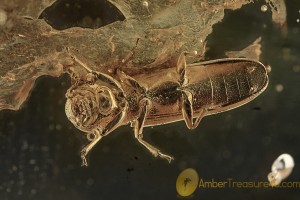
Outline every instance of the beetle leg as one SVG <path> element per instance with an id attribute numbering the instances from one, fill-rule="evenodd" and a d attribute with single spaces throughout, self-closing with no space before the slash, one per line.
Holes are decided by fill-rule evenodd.
<path id="1" fill-rule="evenodd" d="M 100 131 L 98 130 L 93 131 L 92 133 L 88 133 L 87 137 L 90 142 L 87 146 L 84 147 L 81 151 L 82 166 L 88 166 L 88 165 L 86 157 L 87 155 L 90 151 L 102 137 Z"/>
<path id="2" fill-rule="evenodd" d="M 103 130 L 102 134 L 100 135 L 104 136 L 108 135 L 110 133 L 120 126 L 125 116 L 126 110 L 125 108 L 111 120 Z"/>
<path id="3" fill-rule="evenodd" d="M 198 54 L 197 53 L 196 51 L 192 52 L 189 52 L 185 51 L 181 53 L 178 58 L 177 63 L 177 72 L 179 76 L 179 80 L 178 80 L 181 85 L 186 85 L 188 81 L 187 77 L 186 76 L 186 66 L 187 68 L 186 62 L 186 58 L 185 60 L 186 56 L 189 56 L 194 57 Z"/>
<path id="4" fill-rule="evenodd" d="M 125 115 L 125 110 L 123 110 L 102 130 L 97 129 L 92 132 L 87 134 L 87 139 L 91 142 L 81 150 L 82 167 L 83 166 L 88 166 L 87 160 L 86 157 L 87 155 L 91 150 L 99 141 L 100 139 L 110 133 L 114 130 L 119 127 L 121 122 Z"/>
<path id="5" fill-rule="evenodd" d="M 135 138 L 144 146 L 156 157 L 158 156 L 165 159 L 170 163 L 174 158 L 171 156 L 161 153 L 161 151 L 155 147 L 143 140 L 143 136 L 142 132 L 143 130 L 144 124 L 147 114 L 147 112 L 150 106 L 150 104 L 149 100 L 142 101 L 143 105 L 140 111 L 139 118 L 133 122 Z"/>
<path id="6" fill-rule="evenodd" d="M 194 122 L 194 118 L 193 113 L 194 113 L 193 106 L 193 98 L 191 93 L 187 91 L 181 91 L 183 92 L 182 94 L 183 100 L 182 107 L 182 111 L 183 117 L 188 128 L 191 129 L 195 129 L 199 124 L 202 119 L 205 116 L 206 110 L 204 107 L 200 112 L 199 115 Z"/>

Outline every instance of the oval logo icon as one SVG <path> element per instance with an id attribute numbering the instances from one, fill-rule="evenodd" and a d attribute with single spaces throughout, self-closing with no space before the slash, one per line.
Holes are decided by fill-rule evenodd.
<path id="1" fill-rule="evenodd" d="M 188 168 L 184 170 L 183 170 L 179 175 L 176 182 L 176 188 L 177 192 L 180 196 L 185 197 L 192 195 L 198 186 L 199 181 L 199 177 L 197 171 L 192 168 Z"/>

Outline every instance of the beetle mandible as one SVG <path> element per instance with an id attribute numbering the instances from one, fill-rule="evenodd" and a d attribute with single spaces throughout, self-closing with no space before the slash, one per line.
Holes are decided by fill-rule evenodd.
<path id="1" fill-rule="evenodd" d="M 256 61 L 247 59 L 237 58 L 220 59 L 187 65 L 185 59 L 187 53 L 183 52 L 178 58 L 176 66 L 156 71 L 129 76 L 119 69 L 116 72 L 116 78 L 100 72 L 91 71 L 87 74 L 86 79 L 72 86 L 67 92 L 66 96 L 67 98 L 65 110 L 68 118 L 77 128 L 85 132 L 90 143 L 81 150 L 82 165 L 87 165 L 86 156 L 98 141 L 103 137 L 107 135 L 120 126 L 130 123 L 134 130 L 135 138 L 154 155 L 166 159 L 170 162 L 173 157 L 163 153 L 155 147 L 143 140 L 143 128 L 147 126 L 154 126 L 184 120 L 189 129 L 193 129 L 197 127 L 203 117 L 232 109 L 242 105 L 252 100 L 264 91 L 268 84 L 268 73 L 271 69 Z"/>

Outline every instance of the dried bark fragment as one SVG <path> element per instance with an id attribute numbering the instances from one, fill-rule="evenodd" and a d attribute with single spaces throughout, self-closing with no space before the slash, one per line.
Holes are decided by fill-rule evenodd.
<path id="1" fill-rule="evenodd" d="M 19 16 L 33 19 L 37 19 L 40 15 L 44 9 L 51 5 L 51 4 L 55 2 L 55 0 L 1 0 L 0 5 L 0 9 L 1 7 L 3 8 L 9 12 L 13 12 L 14 14 Z"/>
<path id="2" fill-rule="evenodd" d="M 270 5 L 272 13 L 272 20 L 276 23 L 282 26 L 286 21 L 286 16 L 287 16 L 286 12 L 286 8 L 284 0 L 267 0 L 267 3 Z"/>
<path id="3" fill-rule="evenodd" d="M 253 43 L 247 47 L 239 51 L 229 51 L 225 53 L 226 56 L 232 58 L 238 58 L 240 57 L 247 58 L 255 60 L 259 60 L 261 53 L 261 46 L 260 41 L 261 43 L 261 37 L 258 37 Z"/>
<path id="4" fill-rule="evenodd" d="M 73 28 L 61 31 L 55 30 L 38 17 L 43 10 L 54 2 L 53 0 L 3 0 L 0 4 L 0 8 L 6 12 L 8 18 L 0 28 L 0 109 L 10 109 L 17 110 L 26 99 L 36 79 L 43 75 L 58 76 L 66 71 L 74 77 L 84 76 L 84 66 L 113 76 L 116 69 L 121 67 L 127 74 L 141 73 L 145 70 L 153 70 L 171 66 L 172 59 L 184 50 L 202 52 L 203 43 L 212 31 L 212 26 L 223 19 L 225 9 L 237 9 L 252 1 L 246 0 L 200 0 L 164 0 L 160 1 L 154 0 L 148 0 L 147 3 L 137 0 L 107 0 L 119 8 L 127 20 L 113 23 L 95 30 L 79 28 Z M 195 62 L 201 58 L 190 58 L 189 62 Z M 284 3 L 278 2 L 281 9 L 285 8 Z"/>

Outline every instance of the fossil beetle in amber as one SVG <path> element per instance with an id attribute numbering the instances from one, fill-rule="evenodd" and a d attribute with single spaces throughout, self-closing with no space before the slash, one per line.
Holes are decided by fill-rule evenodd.
<path id="1" fill-rule="evenodd" d="M 94 146 L 103 137 L 107 135 L 120 126 L 130 123 L 134 130 L 135 138 L 154 155 L 166 159 L 170 162 L 174 158 L 164 153 L 157 148 L 143 140 L 143 128 L 147 126 L 154 126 L 184 120 L 189 129 L 193 129 L 197 127 L 204 116 L 210 115 L 229 110 L 240 106 L 252 100 L 264 91 L 268 84 L 268 73 L 270 69 L 259 62 L 254 60 L 233 58 L 215 60 L 187 65 L 185 59 L 187 53 L 183 53 L 179 56 L 176 66 L 167 68 L 129 75 L 125 74 L 122 70 L 118 69 L 113 77 L 109 75 L 98 72 L 92 71 L 87 75 L 86 80 L 82 80 L 72 86 L 67 92 L 66 113 L 69 120 L 79 129 L 85 132 L 90 143 L 82 149 L 81 154 L 83 165 L 87 165 L 86 156 Z"/>

